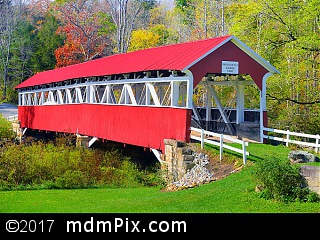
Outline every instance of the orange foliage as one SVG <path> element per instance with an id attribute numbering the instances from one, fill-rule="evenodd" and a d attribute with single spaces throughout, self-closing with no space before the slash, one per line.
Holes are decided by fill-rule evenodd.
<path id="1" fill-rule="evenodd" d="M 98 2 L 90 2 L 91 5 L 81 5 L 71 1 L 72 2 L 65 2 L 64 4 L 55 6 L 55 11 L 56 17 L 61 21 L 61 25 L 58 29 L 56 33 L 66 37 L 65 42 L 63 46 L 55 50 L 55 55 L 57 63 L 55 68 L 58 68 L 86 61 L 98 55 L 103 55 L 102 52 L 104 52 L 108 45 L 109 40 L 105 35 L 98 33 L 102 26 L 101 27 L 101 22 L 97 13 L 100 9 L 99 8 Z M 75 8 L 79 5 L 83 7 Z"/>
<path id="2" fill-rule="evenodd" d="M 76 32 L 76 31 L 73 26 L 69 24 L 69 25 L 63 27 L 59 27 L 57 31 L 57 34 L 65 35 L 66 37 L 65 44 L 61 47 L 57 49 L 56 49 L 54 53 L 57 61 L 56 66 L 56 68 L 58 68 L 78 63 L 85 61 L 84 56 L 81 51 L 81 46 L 79 38 L 77 38 L 75 34 L 72 33 Z"/>

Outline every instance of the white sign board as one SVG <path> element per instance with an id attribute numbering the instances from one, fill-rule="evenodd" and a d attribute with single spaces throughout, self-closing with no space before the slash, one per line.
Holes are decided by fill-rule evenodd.
<path id="1" fill-rule="evenodd" d="M 222 73 L 229 74 L 238 74 L 239 68 L 239 62 L 231 61 L 222 61 Z"/>

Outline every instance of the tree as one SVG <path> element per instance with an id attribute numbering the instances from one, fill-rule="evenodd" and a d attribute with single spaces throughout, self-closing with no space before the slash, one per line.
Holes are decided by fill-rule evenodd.
<path id="1" fill-rule="evenodd" d="M 158 46 L 160 38 L 161 37 L 157 34 L 149 30 L 145 30 L 140 29 L 132 31 L 132 35 L 130 45 L 128 49 L 128 51 L 132 51 L 149 48 L 153 47 Z"/>
<path id="2" fill-rule="evenodd" d="M 225 26 L 224 13 L 224 9 L 227 4 L 229 4 L 227 0 L 214 1 L 204 0 L 195 0 L 194 27 L 193 26 L 194 39 L 205 39 L 211 37 L 226 35 L 227 31 Z"/>
<path id="3" fill-rule="evenodd" d="M 116 36 L 115 40 L 116 44 L 116 52 L 123 53 L 127 52 L 130 42 L 131 38 L 131 34 L 134 29 L 134 26 L 137 20 L 139 14 L 146 6 L 148 9 L 149 5 L 147 3 L 151 1 L 145 0 L 106 0 L 109 7 L 112 18 L 116 26 Z"/>
<path id="4" fill-rule="evenodd" d="M 151 20 L 152 10 L 160 5 L 156 0 L 140 0 L 142 3 L 141 11 L 137 16 L 136 22 L 135 22 L 134 27 L 135 31 L 137 28 L 145 29 L 148 28 Z"/>
<path id="5" fill-rule="evenodd" d="M 158 46 L 177 43 L 179 39 L 178 38 L 178 33 L 173 29 L 169 27 L 164 24 L 154 24 L 156 25 L 151 25 L 149 29 L 150 31 L 159 36 L 159 38 L 157 46 Z"/>
<path id="6" fill-rule="evenodd" d="M 0 58 L 2 70 L 3 86 L 2 95 L 2 99 L 5 99 L 7 95 L 7 88 L 9 80 L 9 64 L 11 53 L 11 45 L 14 40 L 13 37 L 13 33 L 17 22 L 20 16 L 20 2 L 16 1 L 14 5 L 13 2 L 14 0 L 2 0 L 0 3 Z"/>
<path id="7" fill-rule="evenodd" d="M 221 0 L 217 1 L 201 0 L 175 0 L 175 4 L 176 6 L 174 10 L 176 17 L 176 26 L 181 29 L 177 30 L 180 34 L 181 41 L 187 41 L 199 39 L 206 39 L 206 38 L 219 36 L 227 34 L 227 28 L 225 22 L 225 6 L 228 6 L 232 0 Z"/>
<path id="8" fill-rule="evenodd" d="M 59 1 L 55 6 L 55 15 L 60 20 L 62 25 L 58 27 L 57 33 L 65 37 L 65 42 L 63 46 L 55 50 L 55 54 L 57 61 L 56 67 L 60 67 L 89 60 L 99 56 L 108 55 L 112 51 L 108 47 L 110 44 L 110 40 L 106 34 L 106 28 L 109 27 L 111 32 L 113 28 L 108 19 L 101 20 L 103 10 L 100 2 L 95 0 L 73 0 L 69 1 Z M 103 28 L 103 32 L 99 30 Z"/>
<path id="9" fill-rule="evenodd" d="M 33 71 L 38 72 L 55 68 L 57 62 L 54 54 L 55 50 L 63 45 L 64 39 L 63 37 L 56 33 L 59 26 L 58 20 L 51 14 L 47 13 L 44 17 L 43 22 L 41 27 L 38 27 L 38 31 L 36 33 L 34 52 L 32 59 Z"/>
<path id="10" fill-rule="evenodd" d="M 31 59 L 33 55 L 35 39 L 36 35 L 34 31 L 34 27 L 27 21 L 20 20 L 16 25 L 15 29 L 13 32 L 12 37 L 14 40 L 10 47 L 9 71 L 8 75 L 10 80 L 7 85 L 9 87 L 7 88 L 6 101 L 18 103 L 18 98 L 17 93 L 14 89 L 15 86 L 20 83 L 33 74 L 31 63 Z"/>
<path id="11" fill-rule="evenodd" d="M 268 87 L 267 92 L 269 117 L 271 126 L 279 127 L 279 123 L 284 128 L 288 128 L 293 131 L 298 131 L 315 133 L 320 131 L 320 125 L 315 123 L 320 115 L 320 86 L 319 81 L 320 47 L 320 39 L 319 16 L 320 9 L 319 0 L 303 1 L 282 0 L 254 1 L 252 0 L 230 6 L 229 10 L 230 32 L 236 35 L 250 46 L 259 54 L 280 70 L 281 74 L 272 76 L 268 81 Z M 246 21 L 241 21 L 241 19 L 246 19 Z"/>
<path id="12" fill-rule="evenodd" d="M 176 30 L 179 32 L 180 37 L 180 41 L 184 42 L 185 41 L 189 41 L 192 37 L 192 29 L 194 29 L 195 17 L 195 0 L 175 0 L 175 4 L 176 6 L 173 14 L 177 16 L 175 20 L 176 20 L 176 27 L 180 29 Z"/>

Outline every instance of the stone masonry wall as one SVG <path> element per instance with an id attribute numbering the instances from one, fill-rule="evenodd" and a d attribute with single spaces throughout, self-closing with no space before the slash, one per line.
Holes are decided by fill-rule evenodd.
<path id="1" fill-rule="evenodd" d="M 188 148 L 186 143 L 181 141 L 170 139 L 166 139 L 164 140 L 165 148 L 165 154 L 162 154 L 161 157 L 164 162 L 162 166 L 163 170 L 166 170 L 167 174 L 167 180 L 171 182 L 176 181 L 180 179 L 184 176 L 188 169 L 190 169 L 195 165 L 193 161 L 194 160 L 193 151 L 189 148 Z"/>
<path id="2" fill-rule="evenodd" d="M 15 134 L 18 139 L 21 139 L 22 133 L 22 129 L 20 127 L 20 122 L 19 120 L 16 120 L 12 121 L 12 130 L 13 130 Z"/>

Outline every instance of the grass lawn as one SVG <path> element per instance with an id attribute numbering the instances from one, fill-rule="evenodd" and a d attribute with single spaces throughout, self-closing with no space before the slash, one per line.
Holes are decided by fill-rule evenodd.
<path id="1" fill-rule="evenodd" d="M 224 179 L 212 182 L 198 187 L 172 192 L 164 192 L 157 188 L 100 188 L 65 190 L 34 190 L 12 191 L 0 191 L 0 213 L 320 213 L 320 203 L 281 203 L 259 198 L 257 194 L 254 190 L 255 186 L 251 178 L 250 169 L 250 163 L 240 171 L 232 174 Z M 287 157 L 290 150 L 283 146 L 275 146 L 251 143 L 247 148 L 250 153 L 248 157 L 248 163 L 262 160 L 270 156 Z M 238 157 L 242 160 L 242 156 L 229 156 L 232 157 Z M 319 163 L 313 164 L 319 166 Z"/>
<path id="2" fill-rule="evenodd" d="M 259 198 L 254 191 L 254 186 L 247 171 L 243 170 L 224 179 L 191 189 L 174 192 L 163 192 L 158 189 L 154 188 L 110 189 L 112 188 L 98 189 L 56 190 L 32 190 L 0 192 L 0 212 L 3 213 L 311 213 L 320 212 L 320 207 L 319 203 L 277 203 Z"/>

